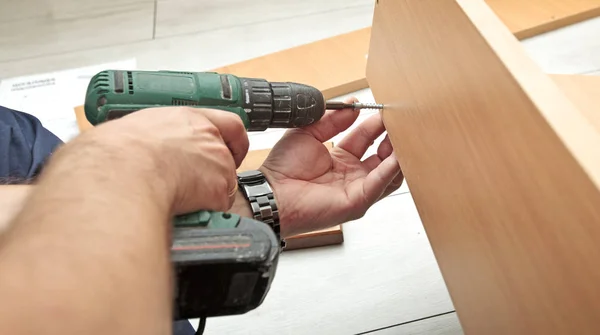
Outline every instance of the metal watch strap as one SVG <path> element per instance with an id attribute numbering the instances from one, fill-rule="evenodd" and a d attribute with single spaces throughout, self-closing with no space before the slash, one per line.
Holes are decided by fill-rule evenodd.
<path id="1" fill-rule="evenodd" d="M 238 184 L 250 204 L 254 219 L 265 223 L 271 226 L 277 237 L 281 242 L 281 248 L 285 247 L 285 241 L 281 239 L 279 216 L 279 212 L 272 189 L 263 173 L 257 170 L 251 170 L 249 171 L 245 171 L 238 174 Z"/>

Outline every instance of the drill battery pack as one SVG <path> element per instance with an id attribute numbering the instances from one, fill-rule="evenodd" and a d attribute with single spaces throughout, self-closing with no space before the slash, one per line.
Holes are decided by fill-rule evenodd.
<path id="1" fill-rule="evenodd" d="M 241 314 L 254 309 L 262 303 L 269 290 L 275 274 L 280 252 L 280 243 L 271 227 L 262 222 L 226 213 L 200 212 L 178 218 L 173 234 L 173 242 L 171 250 L 174 274 L 175 291 L 174 320 Z"/>

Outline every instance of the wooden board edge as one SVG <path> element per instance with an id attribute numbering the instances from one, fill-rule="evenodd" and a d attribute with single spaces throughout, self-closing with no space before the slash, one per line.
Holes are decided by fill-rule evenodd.
<path id="1" fill-rule="evenodd" d="M 600 188 L 600 151 L 592 151 L 584 149 L 587 143 L 600 143 L 600 135 L 579 109 L 561 90 L 553 80 L 546 80 L 550 76 L 542 72 L 539 67 L 528 55 L 525 50 L 508 28 L 500 29 L 504 24 L 496 14 L 484 1 L 456 0 L 461 9 L 474 25 L 479 27 L 479 32 L 485 40 L 495 40 L 494 44 L 490 46 L 510 74 L 541 112 L 540 114 L 554 131 L 595 184 Z M 553 97 L 550 102 L 547 96 Z M 578 111 L 573 113 L 568 111 Z"/>
<path id="2" fill-rule="evenodd" d="M 577 23 L 596 17 L 600 15 L 600 6 L 594 8 L 571 15 L 555 20 L 550 21 L 543 24 L 518 31 L 514 33 L 515 37 L 516 37 L 520 40 L 526 39 L 568 26 Z"/>
<path id="3" fill-rule="evenodd" d="M 558 74 L 556 75 L 549 75 L 553 80 L 565 94 L 579 109 L 579 110 L 595 128 L 600 133 L 600 76 L 586 75 L 578 75 Z"/>
<path id="4" fill-rule="evenodd" d="M 369 39 L 364 36 L 363 32 L 372 28 L 368 27 L 303 45 L 283 50 L 263 56 L 221 67 L 211 70 L 217 72 L 224 71 L 235 75 L 238 68 L 255 68 L 255 72 L 243 74 L 255 77 L 262 77 L 265 75 L 260 66 L 252 66 L 251 64 L 258 61 L 262 61 L 267 57 L 280 57 L 287 54 L 291 55 L 295 53 L 301 48 L 314 48 L 316 51 L 316 45 L 330 44 L 326 49 L 335 50 L 335 45 L 339 44 L 338 39 L 352 35 L 352 39 L 356 41 L 356 45 L 365 46 L 356 48 L 353 52 L 363 54 L 368 49 Z M 316 87 L 323 92 L 325 99 L 329 99 L 351 93 L 358 90 L 368 88 L 368 83 L 365 75 L 361 78 L 351 81 L 346 81 L 346 72 L 348 67 L 341 66 L 336 72 L 326 66 L 326 64 L 334 64 L 341 61 L 338 54 L 334 53 L 328 53 L 320 55 L 326 60 L 320 63 L 324 66 L 317 71 L 320 73 L 328 73 L 328 77 L 339 78 L 333 86 L 324 86 L 319 84 L 316 78 L 305 83 Z M 600 6 L 588 10 L 580 12 L 576 14 L 567 16 L 532 27 L 512 32 L 514 36 L 521 40 L 564 27 L 588 19 L 599 16 L 600 14 Z M 363 68 L 366 68 L 367 59 L 365 58 Z M 282 73 L 285 74 L 286 68 L 281 68 Z M 292 75 L 290 73 L 290 81 L 293 81 Z M 312 67 L 319 64 L 311 64 Z"/>
<path id="5" fill-rule="evenodd" d="M 300 237 L 294 238 L 290 238 L 286 240 L 287 244 L 283 252 L 287 251 L 303 249 L 311 248 L 328 246 L 339 245 L 344 243 L 344 238 L 341 226 L 338 226 L 339 230 L 334 233 L 320 234 L 312 236 L 309 238 L 304 238 Z"/>

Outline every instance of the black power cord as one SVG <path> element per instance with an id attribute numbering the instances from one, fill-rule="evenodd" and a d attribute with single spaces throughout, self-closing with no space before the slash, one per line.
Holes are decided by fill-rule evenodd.
<path id="1" fill-rule="evenodd" d="M 205 332 L 204 331 L 206 324 L 206 317 L 201 317 L 199 323 L 198 328 L 195 334 L 197 335 L 201 335 Z"/>

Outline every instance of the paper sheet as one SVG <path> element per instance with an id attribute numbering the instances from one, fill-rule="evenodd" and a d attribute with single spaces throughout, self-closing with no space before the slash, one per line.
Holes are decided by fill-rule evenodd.
<path id="1" fill-rule="evenodd" d="M 5 79 L 0 82 L 0 105 L 12 109 L 31 114 L 37 117 L 44 126 L 65 142 L 70 140 L 79 134 L 78 128 L 73 108 L 84 103 L 86 90 L 91 77 L 101 71 L 108 69 L 123 70 L 136 69 L 136 59 L 127 60 L 49 73 Z"/>

